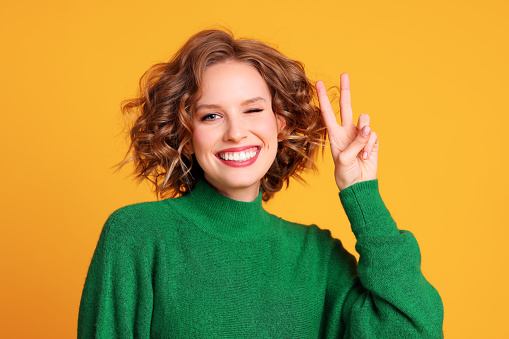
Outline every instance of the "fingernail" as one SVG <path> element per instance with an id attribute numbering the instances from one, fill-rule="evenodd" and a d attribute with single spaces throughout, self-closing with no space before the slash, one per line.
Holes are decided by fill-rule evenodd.
<path id="1" fill-rule="evenodd" d="M 363 154 L 363 159 L 367 159 L 368 158 L 368 154 L 369 153 L 365 152 Z"/>
<path id="2" fill-rule="evenodd" d="M 362 136 L 367 136 L 369 134 L 370 130 L 369 126 L 364 126 L 366 127 L 363 127 L 362 131 L 361 129 Z"/>

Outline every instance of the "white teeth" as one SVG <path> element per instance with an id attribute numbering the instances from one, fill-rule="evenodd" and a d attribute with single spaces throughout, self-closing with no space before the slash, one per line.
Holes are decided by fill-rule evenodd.
<path id="1" fill-rule="evenodd" d="M 256 147 L 254 150 L 248 151 L 235 152 L 219 153 L 218 155 L 221 159 L 225 160 L 242 162 L 248 160 L 252 158 L 257 154 L 258 150 Z"/>

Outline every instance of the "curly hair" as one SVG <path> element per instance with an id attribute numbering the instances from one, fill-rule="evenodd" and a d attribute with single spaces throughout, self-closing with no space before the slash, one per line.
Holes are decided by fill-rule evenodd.
<path id="1" fill-rule="evenodd" d="M 132 161 L 135 166 L 134 173 L 136 178 L 140 180 L 147 179 L 154 184 L 156 195 L 162 198 L 182 196 L 188 194 L 203 176 L 203 172 L 195 158 L 187 149 L 192 138 L 193 128 L 192 117 L 194 106 L 200 95 L 200 87 L 205 69 L 214 64 L 229 61 L 244 62 L 256 68 L 268 85 L 271 93 L 273 111 L 285 119 L 286 124 L 278 136 L 279 140 L 277 155 L 271 167 L 261 180 L 262 196 L 264 201 L 269 200 L 274 194 L 282 189 L 284 182 L 288 187 L 291 176 L 303 182 L 300 172 L 315 168 L 314 159 L 318 149 L 323 148 L 326 132 L 325 126 L 318 107 L 313 104 L 317 91 L 307 77 L 302 63 L 288 58 L 273 48 L 259 41 L 244 39 L 235 39 L 231 32 L 220 30 L 204 30 L 192 36 L 180 49 L 169 62 L 154 64 L 140 79 L 138 97 L 122 101 L 122 112 L 132 123 L 129 131 L 130 145 L 125 158 L 120 167 Z"/>

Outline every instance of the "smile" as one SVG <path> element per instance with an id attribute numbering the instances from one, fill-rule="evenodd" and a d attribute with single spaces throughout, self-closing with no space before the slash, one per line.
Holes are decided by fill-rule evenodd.
<path id="1" fill-rule="evenodd" d="M 216 154 L 217 158 L 224 164 L 231 167 L 246 167 L 251 165 L 256 162 L 261 150 L 261 146 L 246 146 L 240 147 L 226 149 Z"/>
<path id="2" fill-rule="evenodd" d="M 238 152 L 222 152 L 218 153 L 218 157 L 222 159 L 222 160 L 233 161 L 241 162 L 246 161 L 253 158 L 257 155 L 259 151 L 259 147 L 254 147 Z"/>

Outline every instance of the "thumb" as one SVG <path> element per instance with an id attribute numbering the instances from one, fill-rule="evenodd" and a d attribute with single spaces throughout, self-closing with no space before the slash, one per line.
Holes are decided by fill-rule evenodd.
<path id="1" fill-rule="evenodd" d="M 359 132 L 356 138 L 341 154 L 341 156 L 346 162 L 352 159 L 355 159 L 359 153 L 365 147 L 368 142 L 371 131 L 370 127 L 366 124 Z"/>

